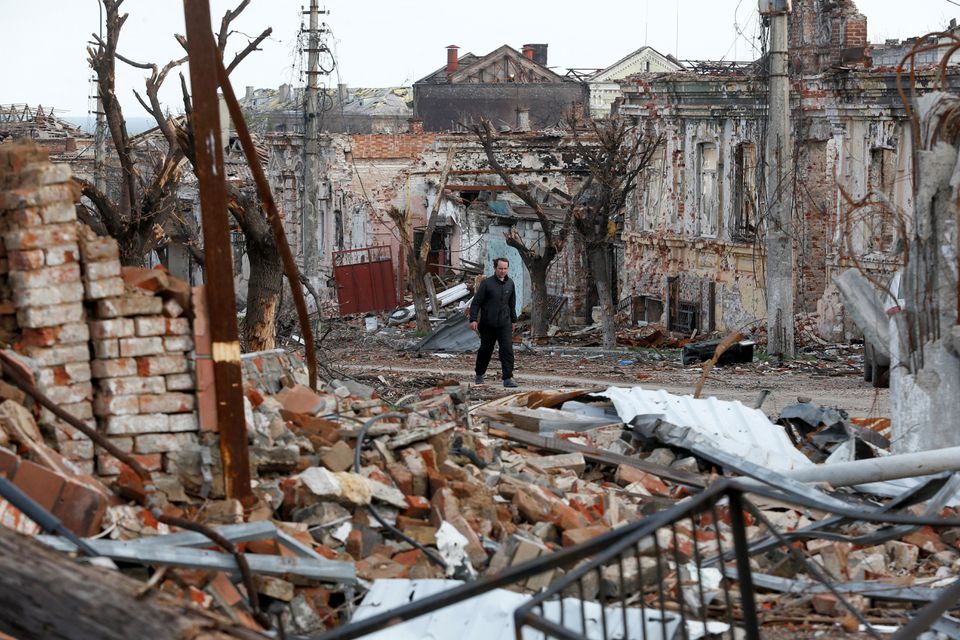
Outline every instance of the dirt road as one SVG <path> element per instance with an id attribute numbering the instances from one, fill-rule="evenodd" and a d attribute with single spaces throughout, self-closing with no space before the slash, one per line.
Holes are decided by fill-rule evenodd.
<path id="1" fill-rule="evenodd" d="M 797 402 L 798 397 L 806 397 L 819 404 L 840 408 L 857 417 L 877 417 L 889 415 L 889 395 L 886 389 L 875 389 L 863 381 L 858 369 L 860 355 L 848 348 L 843 353 L 828 360 L 800 360 L 781 366 L 763 361 L 715 369 L 708 378 L 702 395 L 727 400 L 740 400 L 750 407 L 761 389 L 770 389 L 770 394 L 761 408 L 770 415 L 776 415 L 783 407 Z M 539 350 L 535 353 L 518 352 L 516 378 L 521 391 L 536 389 L 621 386 L 641 386 L 681 394 L 692 394 L 703 370 L 698 366 L 681 366 L 675 358 L 651 359 L 651 354 L 618 355 Z M 405 353 L 365 345 L 363 349 L 345 349 L 338 352 L 335 366 L 346 372 L 368 380 L 387 381 L 389 386 L 410 392 L 448 378 L 473 383 L 473 355 L 424 354 L 421 358 Z M 477 397 L 494 397 L 511 392 L 502 388 L 496 359 L 487 374 L 487 384 L 474 390 Z"/>

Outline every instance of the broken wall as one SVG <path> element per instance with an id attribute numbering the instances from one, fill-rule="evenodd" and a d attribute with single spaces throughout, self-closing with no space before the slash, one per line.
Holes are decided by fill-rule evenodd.
<path id="1" fill-rule="evenodd" d="M 198 427 L 192 363 L 193 327 L 187 313 L 191 301 L 186 283 L 172 283 L 161 270 L 121 270 L 117 243 L 111 238 L 97 236 L 77 221 L 74 202 L 80 197 L 67 164 L 50 164 L 45 150 L 30 144 L 0 145 L 0 324 L 3 344 L 23 356 L 40 390 L 63 410 L 110 438 L 120 449 L 132 453 L 149 471 L 171 471 L 173 453 L 196 438 Z M 121 472 L 117 459 L 96 448 L 87 436 L 44 409 L 38 415 L 49 442 L 84 472 L 110 476 Z"/>

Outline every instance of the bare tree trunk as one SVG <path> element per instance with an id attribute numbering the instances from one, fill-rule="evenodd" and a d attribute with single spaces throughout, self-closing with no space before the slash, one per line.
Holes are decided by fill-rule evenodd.
<path id="1" fill-rule="evenodd" d="M 250 277 L 248 285 L 246 313 L 243 329 L 245 340 L 249 351 L 263 351 L 275 348 L 275 331 L 276 317 L 283 285 L 283 270 L 278 250 L 274 244 L 272 235 L 257 238 L 248 233 L 246 239 L 247 255 L 250 265 Z"/>
<path id="2" fill-rule="evenodd" d="M 411 251 L 408 254 L 408 274 L 407 278 L 408 288 L 411 294 L 413 301 L 417 326 L 417 330 L 421 332 L 429 332 L 431 328 L 427 306 L 427 292 L 424 283 L 425 265 L 420 261 L 415 253 Z M 438 312 L 434 309 L 434 313 Z"/>
<path id="3" fill-rule="evenodd" d="M 598 298 L 598 302 L 602 312 L 602 320 L 603 349 L 616 349 L 616 334 L 612 291 L 611 288 L 608 245 L 602 244 L 588 248 L 588 259 L 591 273 L 593 277 Z"/>
<path id="4" fill-rule="evenodd" d="M 530 261 L 525 265 L 529 273 L 531 282 L 531 304 L 530 308 L 531 318 L 531 333 L 533 338 L 547 336 L 549 320 L 547 316 L 548 304 L 547 285 L 546 281 L 549 261 L 540 259 Z"/>

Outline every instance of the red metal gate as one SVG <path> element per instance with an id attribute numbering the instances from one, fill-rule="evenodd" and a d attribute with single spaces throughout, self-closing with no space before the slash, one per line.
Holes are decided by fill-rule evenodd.
<path id="1" fill-rule="evenodd" d="M 334 271 L 340 316 L 371 311 L 384 311 L 394 309 L 397 305 L 391 247 L 386 245 L 334 252 L 333 257 Z"/>

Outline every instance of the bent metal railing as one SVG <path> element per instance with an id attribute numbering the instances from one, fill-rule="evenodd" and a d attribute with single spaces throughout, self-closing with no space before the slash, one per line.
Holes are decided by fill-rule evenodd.
<path id="1" fill-rule="evenodd" d="M 765 622 L 763 595 L 758 594 L 754 581 L 760 580 L 765 591 L 771 584 L 771 573 L 782 575 L 788 572 L 801 579 L 782 579 L 787 586 L 776 600 L 808 598 L 812 592 L 829 593 L 836 598 L 841 616 L 850 614 L 873 638 L 881 636 L 824 573 L 823 569 L 795 547 L 796 541 L 814 538 L 841 539 L 841 534 L 813 530 L 781 531 L 749 500 L 749 495 L 779 501 L 786 509 L 810 509 L 836 514 L 835 523 L 855 521 L 916 526 L 958 527 L 959 521 L 897 513 L 854 505 L 845 509 L 750 482 L 722 480 L 673 507 L 612 530 L 583 543 L 503 570 L 496 574 L 332 630 L 317 637 L 323 640 L 358 638 L 502 587 L 529 591 L 547 585 L 513 613 L 516 640 L 555 638 L 562 640 L 608 639 L 668 640 L 706 637 L 759 639 Z M 904 632 L 928 627 L 946 610 L 953 607 L 960 596 L 960 581 L 916 614 Z M 753 564 L 760 566 L 762 575 L 754 573 Z M 894 639 L 913 637 L 898 634 Z"/>

